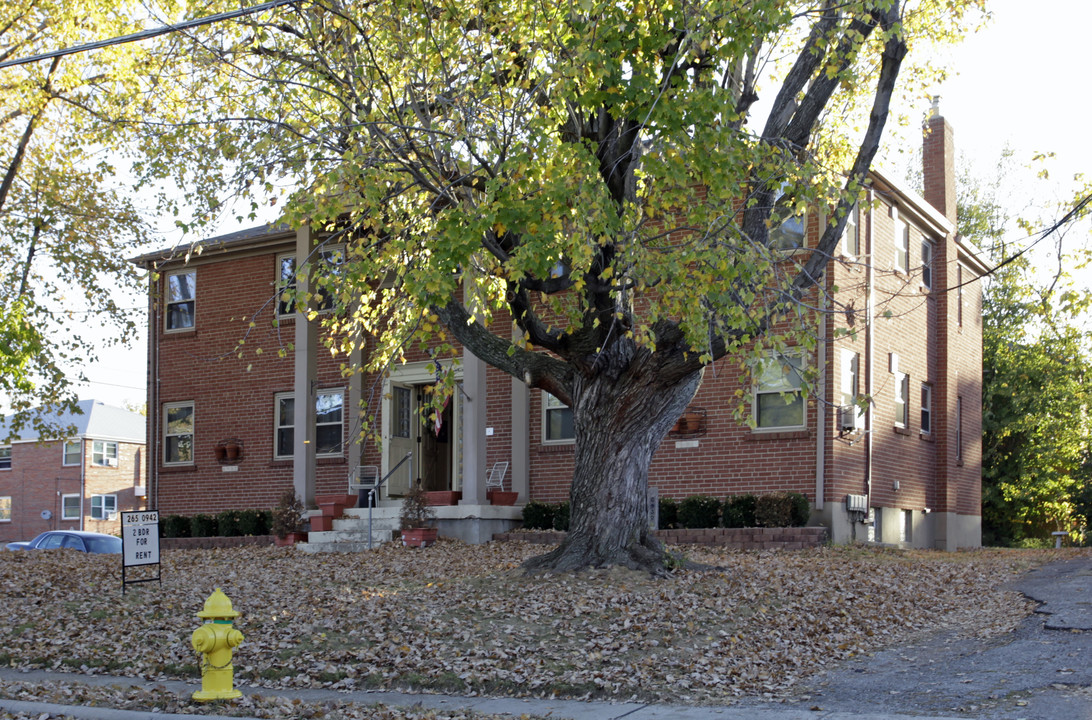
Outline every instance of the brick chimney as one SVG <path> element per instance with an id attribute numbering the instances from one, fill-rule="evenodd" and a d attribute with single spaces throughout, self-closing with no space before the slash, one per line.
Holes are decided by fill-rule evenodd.
<path id="1" fill-rule="evenodd" d="M 928 202 L 955 224 L 957 220 L 954 132 L 949 124 L 941 115 L 939 109 L 939 96 L 934 96 L 928 119 L 923 129 L 923 162 L 924 198 Z"/>

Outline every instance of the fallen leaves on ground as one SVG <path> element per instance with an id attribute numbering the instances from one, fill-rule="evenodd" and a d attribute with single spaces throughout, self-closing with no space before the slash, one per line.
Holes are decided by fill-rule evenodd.
<path id="1" fill-rule="evenodd" d="M 122 596 L 119 558 L 62 551 L 0 552 L 0 662 L 14 666 L 133 676 L 153 680 L 198 678 L 198 657 L 189 644 L 206 596 L 220 586 L 241 614 L 235 624 L 246 637 L 233 658 L 237 682 L 270 688 L 395 689 L 460 693 L 708 703 L 724 703 L 741 696 L 782 698 L 796 682 L 835 663 L 931 631 L 954 628 L 984 637 L 1009 631 L 1031 611 L 1026 598 L 1000 587 L 1030 566 L 1062 556 L 1050 552 L 985 550 L 955 554 L 842 547 L 797 551 L 738 551 L 684 547 L 690 559 L 719 569 L 706 571 L 678 571 L 663 579 L 618 569 L 567 575 L 524 576 L 518 564 L 545 548 L 517 542 L 474 545 L 443 541 L 423 551 L 390 544 L 366 553 L 306 555 L 288 547 L 163 552 L 162 582 L 133 586 Z"/>

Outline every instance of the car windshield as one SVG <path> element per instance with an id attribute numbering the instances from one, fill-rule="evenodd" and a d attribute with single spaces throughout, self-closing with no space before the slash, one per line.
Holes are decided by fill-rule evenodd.
<path id="1" fill-rule="evenodd" d="M 84 541 L 88 548 L 88 552 L 95 553 L 120 553 L 122 550 L 122 542 L 120 538 L 114 537 L 98 538 L 100 537 L 85 537 Z"/>

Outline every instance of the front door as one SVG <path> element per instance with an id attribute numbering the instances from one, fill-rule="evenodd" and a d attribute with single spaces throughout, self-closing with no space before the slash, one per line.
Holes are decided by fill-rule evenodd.
<path id="1" fill-rule="evenodd" d="M 390 477 L 386 483 L 387 495 L 392 496 L 403 496 L 412 487 L 411 483 L 418 474 L 417 469 L 420 462 L 417 445 L 420 437 L 420 423 L 417 410 L 416 389 L 410 385 L 392 383 L 390 399 L 390 419 L 388 451 L 388 467 L 393 468 L 409 453 L 413 453 L 411 460 L 403 463 Z"/>

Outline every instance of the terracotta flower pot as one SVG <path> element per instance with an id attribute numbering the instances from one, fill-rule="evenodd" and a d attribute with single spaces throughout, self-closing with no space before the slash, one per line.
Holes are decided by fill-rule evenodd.
<path id="1" fill-rule="evenodd" d="M 283 539 L 274 535 L 274 541 L 276 546 L 288 546 L 300 542 L 305 542 L 308 537 L 308 532 L 292 532 L 287 534 Z"/>
<path id="2" fill-rule="evenodd" d="M 226 449 L 223 445 L 218 445 L 214 447 L 214 455 L 217 462 L 223 463 L 226 457 Z"/>
<path id="3" fill-rule="evenodd" d="M 496 490 L 487 492 L 488 499 L 492 505 L 499 506 L 514 506 L 518 498 L 518 492 L 508 491 L 499 491 Z"/>
<path id="4" fill-rule="evenodd" d="M 454 505 L 458 503 L 462 496 L 462 491 L 429 491 L 424 493 L 426 503 L 433 506 L 444 505 Z"/>
<path id="5" fill-rule="evenodd" d="M 404 546 L 415 547 L 427 547 L 435 542 L 439 531 L 435 528 L 412 528 L 403 530 L 401 532 L 402 541 Z"/>
<path id="6" fill-rule="evenodd" d="M 228 443 L 224 446 L 226 462 L 233 462 L 239 459 L 240 453 L 240 446 L 235 443 Z"/>

